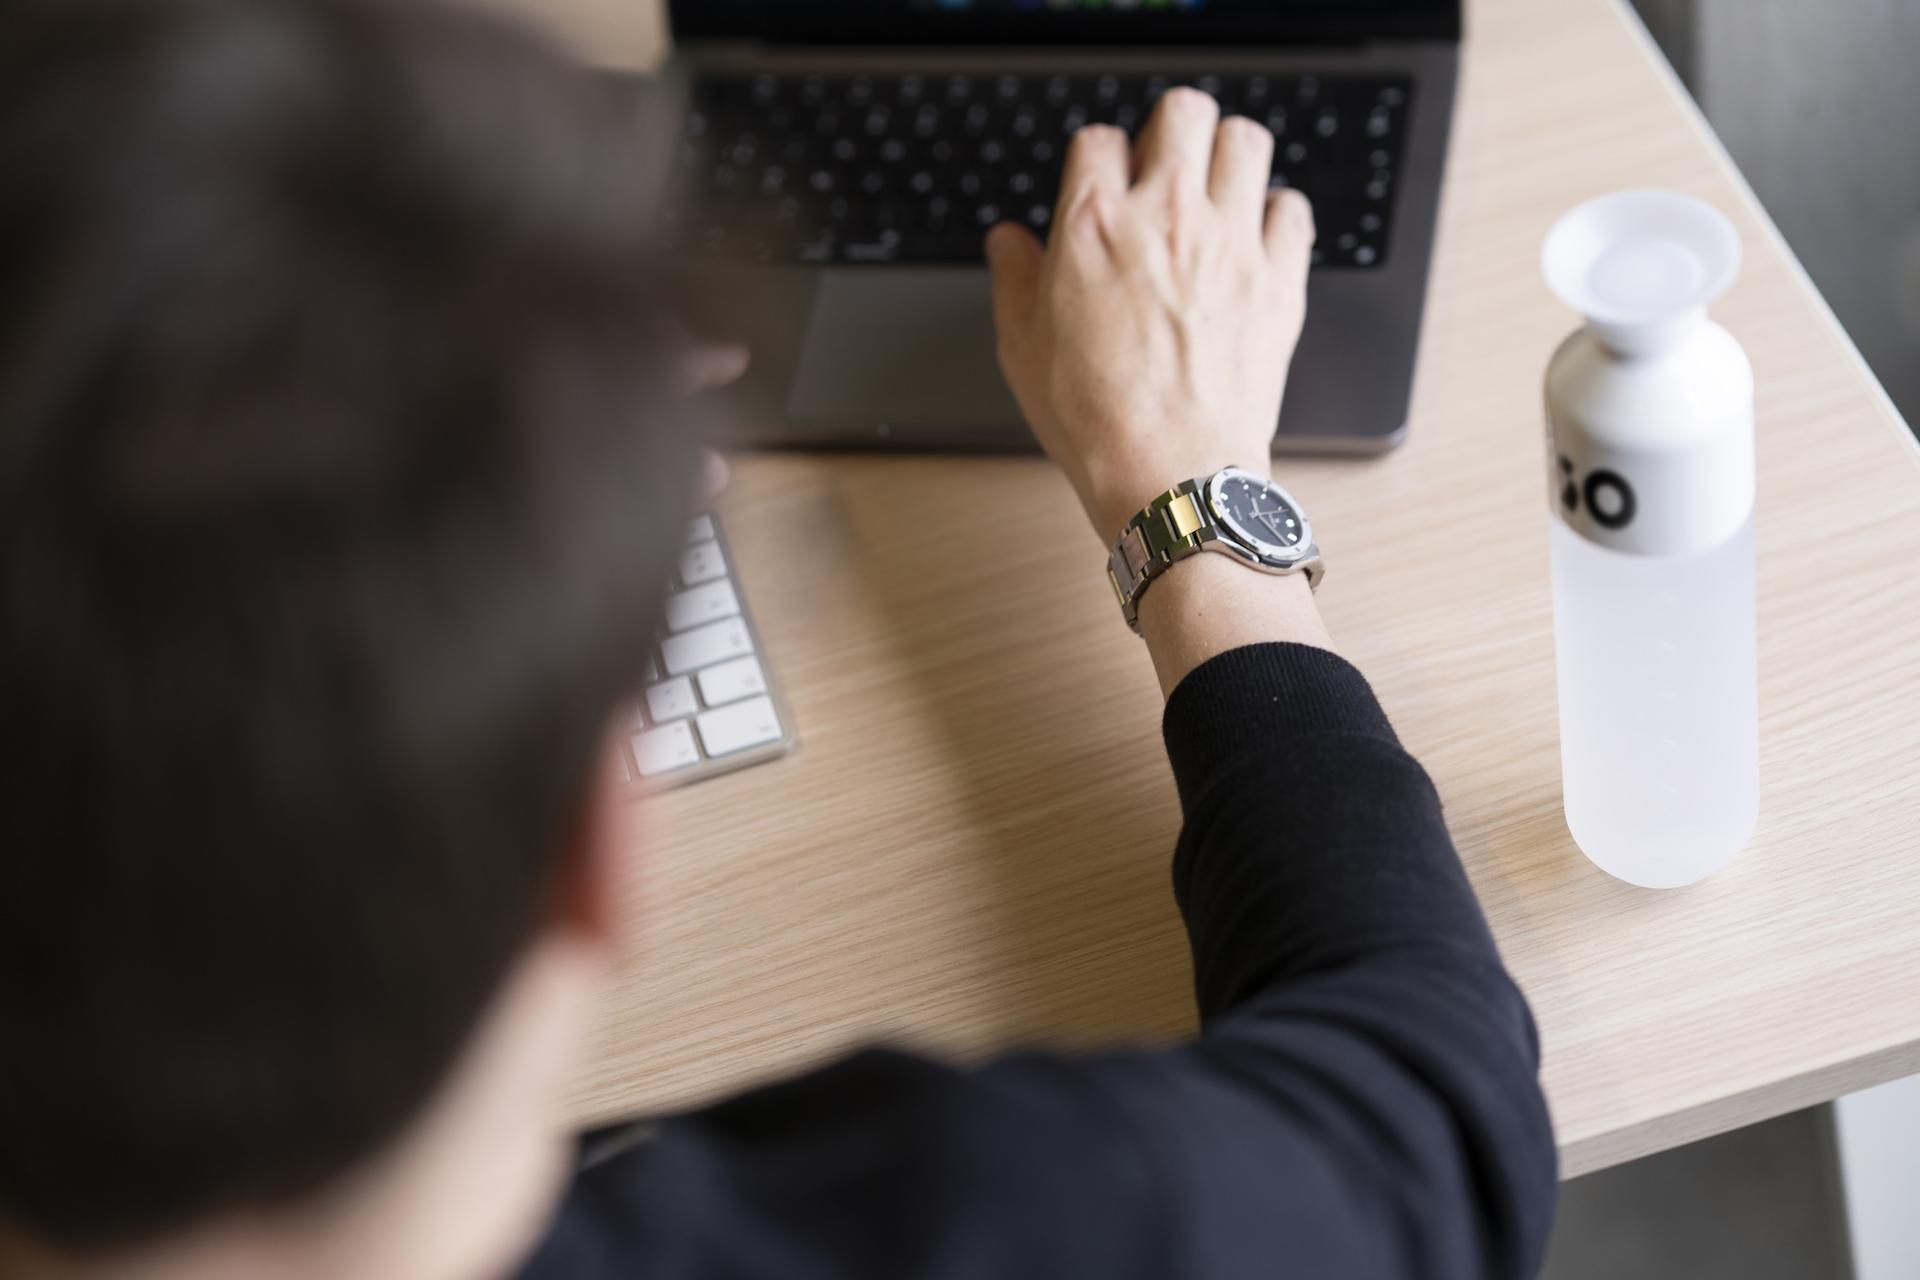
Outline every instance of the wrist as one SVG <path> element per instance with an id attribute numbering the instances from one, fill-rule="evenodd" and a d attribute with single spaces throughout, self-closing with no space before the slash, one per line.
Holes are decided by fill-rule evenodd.
<path id="1" fill-rule="evenodd" d="M 1221 450 L 1210 454 L 1171 455 L 1144 462 L 1130 462 L 1127 466 L 1076 485 L 1088 515 L 1104 545 L 1112 546 L 1128 523 L 1157 497 L 1185 481 L 1207 477 L 1226 466 L 1236 466 L 1264 477 L 1270 476 L 1270 461 L 1265 456 L 1243 460 L 1233 456 L 1230 450 Z"/>
<path id="2" fill-rule="evenodd" d="M 1169 567 L 1140 598 L 1140 634 L 1146 644 L 1164 695 L 1168 697 L 1188 672 L 1218 654 L 1249 645 L 1277 641 L 1299 643 L 1329 650 L 1333 647 L 1306 574 L 1261 575 L 1219 554 L 1198 554 Z"/>

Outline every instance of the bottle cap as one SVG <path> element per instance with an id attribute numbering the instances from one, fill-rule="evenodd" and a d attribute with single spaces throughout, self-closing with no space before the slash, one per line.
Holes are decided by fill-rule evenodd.
<path id="1" fill-rule="evenodd" d="M 1653 354 L 1667 348 L 1704 318 L 1706 305 L 1724 291 L 1737 276 L 1741 255 L 1739 236 L 1727 218 L 1709 204 L 1672 191 L 1627 190 L 1589 200 L 1565 214 L 1550 230 L 1542 248 L 1542 267 L 1549 288 L 1564 303 L 1584 315 L 1598 340 L 1623 355 Z"/>

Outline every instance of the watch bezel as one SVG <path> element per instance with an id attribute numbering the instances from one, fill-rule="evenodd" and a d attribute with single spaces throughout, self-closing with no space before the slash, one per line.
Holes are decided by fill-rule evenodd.
<path id="1" fill-rule="evenodd" d="M 1283 487 L 1268 478 L 1238 467 L 1226 467 L 1208 478 L 1205 488 L 1207 506 L 1221 532 L 1240 544 L 1260 560 L 1278 566 L 1291 566 L 1309 558 L 1313 553 L 1314 537 L 1310 519 L 1296 499 Z M 1241 527 L 1224 497 L 1223 490 L 1226 483 L 1235 479 L 1245 479 L 1275 494 L 1300 519 L 1301 541 L 1290 547 L 1269 541 Z"/>

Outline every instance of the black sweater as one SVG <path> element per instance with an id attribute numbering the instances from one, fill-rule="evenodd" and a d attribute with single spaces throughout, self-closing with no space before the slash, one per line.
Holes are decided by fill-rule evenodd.
<path id="1" fill-rule="evenodd" d="M 1556 1155 L 1537 1073 L 1536 1033 L 1522 997 L 1504 970 L 1445 828 L 1435 788 L 1398 742 L 1362 675 L 1330 652 L 1276 643 L 1224 653 L 1188 675 L 1168 701 L 1163 728 L 1186 822 L 1173 861 L 1174 890 L 1191 939 L 1202 1033 L 1177 1048 L 1068 1057 L 1022 1054 L 966 1071 L 888 1051 L 865 1051 L 824 1069 L 636 1132 L 632 1144 L 582 1171 L 525 1275 L 532 1280 L 682 1280 L 693 1277 L 869 1278 L 1224 1278 L 1529 1277 L 1538 1268 L 1556 1197 Z"/>

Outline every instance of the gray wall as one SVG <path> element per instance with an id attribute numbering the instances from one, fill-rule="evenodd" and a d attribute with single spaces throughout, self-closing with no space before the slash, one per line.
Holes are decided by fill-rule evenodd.
<path id="1" fill-rule="evenodd" d="M 1712 124 L 1911 426 L 1920 424 L 1920 0 L 1635 0 L 1645 19 L 1694 92 Z"/>

